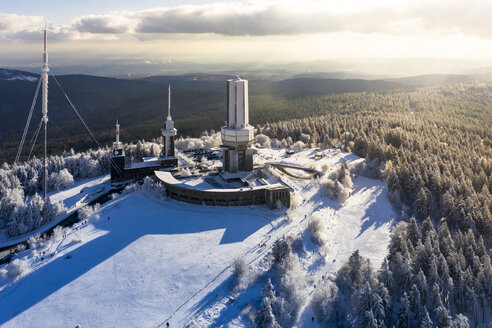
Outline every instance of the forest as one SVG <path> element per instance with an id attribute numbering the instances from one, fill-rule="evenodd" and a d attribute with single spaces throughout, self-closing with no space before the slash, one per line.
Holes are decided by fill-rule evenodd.
<path id="1" fill-rule="evenodd" d="M 393 203 L 401 212 L 403 217 L 414 215 L 420 222 L 429 216 L 436 222 L 446 221 L 452 231 L 461 230 L 465 232 L 469 229 L 483 236 L 488 247 L 492 239 L 492 224 L 490 195 L 492 191 L 492 129 L 492 98 L 486 84 L 476 82 L 449 86 L 420 88 L 410 92 L 362 93 L 322 96 L 311 100 L 311 106 L 325 108 L 328 114 L 268 124 L 258 127 L 258 132 L 270 138 L 272 147 L 281 139 L 291 143 L 302 139 L 313 146 L 329 147 L 336 146 L 371 161 L 380 166 L 381 175 L 387 179 Z"/>
<path id="2" fill-rule="evenodd" d="M 331 107 L 331 111 L 324 115 L 269 124 L 259 127 L 262 142 L 274 145 L 299 141 L 322 147 L 337 147 L 365 158 L 366 172 L 372 177 L 386 179 L 390 192 L 388 197 L 400 214 L 401 223 L 394 229 L 389 254 L 379 272 L 375 273 L 368 261 L 355 252 L 338 273 L 335 284 L 327 284 L 318 289 L 314 306 L 321 322 L 328 326 L 349 327 L 474 327 L 487 325 L 486 314 L 492 303 L 492 272 L 490 258 L 490 249 L 492 241 L 491 191 L 492 153 L 492 98 L 487 84 L 475 82 L 448 86 L 420 88 L 409 92 L 347 94 L 318 97 L 316 101 L 320 108 Z M 272 287 L 267 284 L 262 299 L 263 304 L 260 320 L 266 328 L 278 325 L 275 315 L 281 315 L 272 304 Z"/>

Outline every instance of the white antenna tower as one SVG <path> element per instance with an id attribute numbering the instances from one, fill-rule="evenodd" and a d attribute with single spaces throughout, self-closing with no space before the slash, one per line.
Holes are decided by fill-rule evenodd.
<path id="1" fill-rule="evenodd" d="M 120 142 L 119 139 L 120 135 L 119 137 L 119 130 L 120 126 L 118 122 L 118 119 L 116 122 L 116 142 L 117 146 L 118 146 Z"/>
<path id="2" fill-rule="evenodd" d="M 45 202 L 47 198 L 47 133 L 48 111 L 48 74 L 49 70 L 48 63 L 47 40 L 47 29 L 45 21 L 44 34 L 44 50 L 43 55 L 42 78 L 42 110 L 44 126 L 44 170 L 43 193 Z"/>
<path id="3" fill-rule="evenodd" d="M 167 120 L 171 120 L 171 113 L 170 115 L 171 107 L 171 89 L 169 84 L 168 89 L 168 111 Z"/>

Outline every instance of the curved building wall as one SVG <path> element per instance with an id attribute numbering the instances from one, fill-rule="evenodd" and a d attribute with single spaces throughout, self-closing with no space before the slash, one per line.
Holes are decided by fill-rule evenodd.
<path id="1" fill-rule="evenodd" d="M 214 206 L 236 206 L 259 205 L 265 204 L 271 208 L 274 208 L 278 202 L 282 203 L 285 207 L 290 207 L 290 191 L 288 187 L 280 186 L 271 186 L 257 187 L 250 189 L 246 187 L 241 189 L 218 189 L 200 190 L 189 187 L 181 183 L 173 183 L 174 178 L 170 179 L 171 174 L 167 172 L 155 171 L 157 178 L 162 181 L 166 188 L 166 192 L 168 196 L 180 201 L 197 204 L 204 204 Z"/>

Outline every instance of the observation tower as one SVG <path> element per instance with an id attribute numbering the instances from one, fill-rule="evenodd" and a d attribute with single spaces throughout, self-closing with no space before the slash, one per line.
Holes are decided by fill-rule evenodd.
<path id="1" fill-rule="evenodd" d="M 230 173 L 235 173 L 239 171 L 253 171 L 253 151 L 250 147 L 254 139 L 254 129 L 249 123 L 248 81 L 237 76 L 227 81 L 227 120 L 221 130 L 221 134 L 223 146 L 223 170 Z"/>

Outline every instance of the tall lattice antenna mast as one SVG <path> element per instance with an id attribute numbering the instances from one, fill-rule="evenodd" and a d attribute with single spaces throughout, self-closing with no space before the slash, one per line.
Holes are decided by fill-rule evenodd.
<path id="1" fill-rule="evenodd" d="M 48 74 L 49 70 L 48 63 L 47 40 L 47 28 L 45 22 L 44 33 L 44 50 L 43 55 L 42 78 L 42 111 L 44 127 L 44 161 L 43 193 L 45 202 L 47 198 L 47 133 L 48 111 Z"/>
<path id="2" fill-rule="evenodd" d="M 170 115 L 171 107 L 171 88 L 169 84 L 168 91 L 168 111 L 167 120 L 171 120 L 171 113 Z"/>

